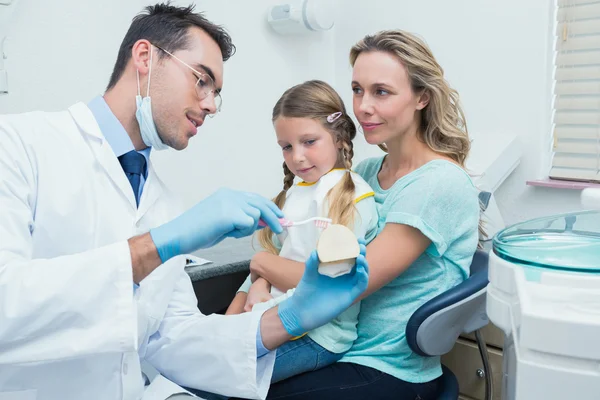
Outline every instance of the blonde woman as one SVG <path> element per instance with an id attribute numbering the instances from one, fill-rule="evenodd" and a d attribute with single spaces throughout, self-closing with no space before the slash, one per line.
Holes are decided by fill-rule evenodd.
<path id="1" fill-rule="evenodd" d="M 337 364 L 272 385 L 268 399 L 368 399 L 421 400 L 436 399 L 441 368 L 439 357 L 423 358 L 410 350 L 405 337 L 406 324 L 413 312 L 425 302 L 459 283 L 469 275 L 469 266 L 478 243 L 479 206 L 476 189 L 464 169 L 464 163 L 470 149 L 466 124 L 456 93 L 444 79 L 443 71 L 424 42 L 409 33 L 397 30 L 380 32 L 364 38 L 351 49 L 353 108 L 368 143 L 381 147 L 387 154 L 381 157 L 366 160 L 357 166 L 356 170 L 374 190 L 379 213 L 378 236 L 368 245 L 369 283 L 362 299 L 358 325 L 358 337 L 350 350 Z M 285 288 L 297 284 L 302 268 L 299 263 L 279 263 L 276 270 L 259 261 L 252 264 L 253 271 L 279 287 Z M 296 272 L 281 273 L 285 269 Z"/>
<path id="2" fill-rule="evenodd" d="M 335 224 L 340 224 L 350 227 L 359 239 L 369 242 L 377 231 L 377 212 L 372 189 L 359 175 L 351 171 L 353 154 L 353 140 L 356 134 L 355 124 L 347 113 L 340 97 L 331 86 L 321 81 L 314 80 L 305 82 L 288 89 L 274 106 L 272 118 L 278 143 L 282 150 L 284 179 L 283 188 L 274 201 L 288 219 L 296 222 L 314 217 L 330 217 Z M 272 378 L 273 382 L 330 365 L 341 359 L 357 337 L 356 327 L 360 304 L 356 303 L 331 322 L 285 344 L 278 348 Z M 286 236 L 278 235 L 275 241 L 269 227 L 259 233 L 260 243 L 270 257 L 266 261 L 275 271 L 281 260 L 304 263 L 315 249 L 321 230 L 311 223 L 288 228 Z M 246 311 L 272 307 L 294 294 L 290 287 L 282 288 L 261 277 L 251 284 L 250 276 L 242 286 L 228 309 L 226 314 L 236 314 Z M 329 271 L 334 275 L 343 275 L 344 271 Z M 295 287 L 299 281 L 292 278 Z"/>

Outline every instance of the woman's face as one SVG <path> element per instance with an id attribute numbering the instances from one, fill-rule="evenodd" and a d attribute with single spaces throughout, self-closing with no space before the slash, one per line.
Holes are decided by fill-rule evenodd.
<path id="1" fill-rule="evenodd" d="M 366 141 L 371 144 L 383 144 L 403 136 L 408 131 L 418 128 L 420 117 L 420 111 L 427 105 L 427 101 L 423 101 L 421 96 L 414 93 L 411 87 L 407 71 L 398 58 L 387 52 L 374 51 L 360 53 L 353 67 L 352 89 L 353 93 L 353 109 L 356 117 L 362 127 Z"/>

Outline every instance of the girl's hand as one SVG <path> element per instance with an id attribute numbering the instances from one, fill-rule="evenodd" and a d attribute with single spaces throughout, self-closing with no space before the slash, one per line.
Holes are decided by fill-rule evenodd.
<path id="1" fill-rule="evenodd" d="M 261 266 L 261 261 L 264 255 L 265 254 L 269 255 L 269 253 L 262 251 L 264 252 L 259 252 L 254 255 L 251 260 L 249 265 L 251 278 L 251 282 L 255 283 L 257 279 L 261 277 L 259 270 L 260 270 Z M 269 289 L 270 291 L 270 286 Z"/>
<path id="2" fill-rule="evenodd" d="M 251 286 L 247 296 L 246 301 L 244 308 L 244 312 L 251 312 L 254 305 L 260 303 L 268 301 L 274 298 L 270 295 L 271 284 L 263 278 L 258 278 Z"/>

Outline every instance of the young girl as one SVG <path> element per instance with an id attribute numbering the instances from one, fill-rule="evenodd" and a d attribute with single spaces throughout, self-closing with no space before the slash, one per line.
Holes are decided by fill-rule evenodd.
<path id="1" fill-rule="evenodd" d="M 293 221 L 299 221 L 314 217 L 330 217 L 334 224 L 342 224 L 352 229 L 358 238 L 364 238 L 368 243 L 374 236 L 378 220 L 372 188 L 359 176 L 351 171 L 353 154 L 353 140 L 356 134 L 356 127 L 346 111 L 342 100 L 332 87 L 321 81 L 308 81 L 287 90 L 275 105 L 272 118 L 278 142 L 284 155 L 284 187 L 274 201 L 282 210 L 286 218 Z M 357 336 L 356 327 L 359 308 L 358 302 L 328 324 L 291 341 L 278 349 L 272 380 L 274 382 L 308 371 L 315 370 L 334 363 L 349 349 Z M 321 231 L 313 223 L 288 228 L 278 240 L 268 228 L 259 232 L 259 242 L 267 251 L 256 255 L 251 262 L 268 262 L 274 264 L 280 261 L 280 257 L 303 263 L 315 248 Z M 233 314 L 251 310 L 253 305 L 264 300 L 273 299 L 255 306 L 267 308 L 274 306 L 293 294 L 293 288 L 285 294 L 260 277 L 252 284 L 250 275 L 238 292 L 226 313 Z M 295 176 L 299 178 L 294 185 Z"/>

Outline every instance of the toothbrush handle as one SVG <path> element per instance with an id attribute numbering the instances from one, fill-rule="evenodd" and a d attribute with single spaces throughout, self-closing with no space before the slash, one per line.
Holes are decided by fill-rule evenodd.
<path id="1" fill-rule="evenodd" d="M 279 221 L 283 228 L 284 227 L 289 225 L 289 222 L 284 218 L 280 218 L 278 219 Z M 266 227 L 267 225 L 265 221 L 261 219 L 259 219 L 258 226 L 261 227 Z"/>

